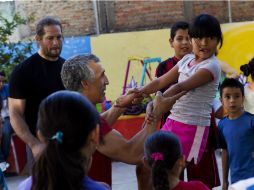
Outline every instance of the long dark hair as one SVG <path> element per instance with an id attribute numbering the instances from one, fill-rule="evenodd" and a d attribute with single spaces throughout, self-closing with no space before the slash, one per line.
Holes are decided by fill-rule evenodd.
<path id="1" fill-rule="evenodd" d="M 32 190 L 54 190 L 59 189 L 78 190 L 82 188 L 82 181 L 85 175 L 84 166 L 88 164 L 88 160 L 81 154 L 81 150 L 86 144 L 88 137 L 92 130 L 94 130 L 99 122 L 99 116 L 93 105 L 84 97 L 78 93 L 67 91 L 59 91 L 47 97 L 40 105 L 38 118 L 37 127 L 43 136 L 46 142 L 46 147 L 43 152 L 33 166 L 32 175 Z M 53 136 L 62 132 L 62 137 L 54 139 Z"/>
<path id="2" fill-rule="evenodd" d="M 178 159 L 182 156 L 182 151 L 181 146 L 178 139 L 174 134 L 169 132 L 159 131 L 148 137 L 145 142 L 144 147 L 145 158 L 148 162 L 152 169 L 152 174 L 153 186 L 155 190 L 169 190 L 170 186 L 170 183 L 168 179 L 168 175 L 170 171 L 173 167 Z"/>
<path id="3" fill-rule="evenodd" d="M 190 25 L 189 33 L 191 38 L 195 38 L 212 37 L 216 37 L 218 40 L 220 44 L 219 48 L 221 48 L 223 44 L 223 36 L 220 25 L 219 21 L 214 16 L 206 14 L 200 14 L 193 19 Z"/>
<path id="4" fill-rule="evenodd" d="M 250 63 L 245 64 L 240 67 L 240 70 L 243 72 L 244 76 L 248 77 L 250 74 L 253 81 L 254 79 L 254 58 L 253 58 L 248 62 Z"/>

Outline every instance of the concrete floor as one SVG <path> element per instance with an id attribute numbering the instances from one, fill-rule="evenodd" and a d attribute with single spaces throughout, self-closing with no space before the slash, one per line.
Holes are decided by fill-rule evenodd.
<path id="1" fill-rule="evenodd" d="M 113 170 L 113 183 L 112 190 L 137 190 L 137 184 L 135 172 L 135 166 L 126 164 L 119 162 L 113 162 L 112 168 Z M 17 190 L 18 184 L 28 176 L 16 176 L 14 177 L 7 177 L 6 179 L 8 186 L 9 190 Z M 220 178 L 221 176 L 221 160 L 219 155 L 217 155 L 218 166 L 220 174 Z M 217 187 L 212 190 L 219 190 L 222 188 L 220 187 Z"/>
<path id="2" fill-rule="evenodd" d="M 137 183 L 135 173 L 135 166 L 131 165 L 129 165 L 119 162 L 113 164 L 113 185 L 112 190 L 137 190 Z M 221 190 L 221 186 L 218 187 L 214 188 L 212 189 L 214 190 Z M 221 175 L 221 164 L 218 163 L 220 172 Z"/>

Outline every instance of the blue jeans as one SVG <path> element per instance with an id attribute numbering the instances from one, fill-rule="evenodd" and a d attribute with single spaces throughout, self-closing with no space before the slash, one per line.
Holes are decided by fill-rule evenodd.
<path id="1" fill-rule="evenodd" d="M 0 162 L 3 162 L 7 160 L 9 154 L 11 139 L 12 133 L 13 135 L 13 130 L 10 123 L 10 119 L 11 118 L 8 117 L 4 118 L 4 120 L 2 134 L 2 139 L 0 151 Z"/>
<path id="2" fill-rule="evenodd" d="M 3 190 L 8 190 L 8 189 L 4 176 L 2 171 L 0 169 L 0 189 Z"/>

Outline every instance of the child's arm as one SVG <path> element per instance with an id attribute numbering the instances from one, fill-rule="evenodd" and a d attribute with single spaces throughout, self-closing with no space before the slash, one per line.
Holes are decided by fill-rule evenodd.
<path id="1" fill-rule="evenodd" d="M 222 169 L 223 179 L 222 190 L 227 190 L 228 188 L 228 176 L 229 170 L 228 157 L 228 153 L 226 149 L 222 149 Z"/>
<path id="2" fill-rule="evenodd" d="M 186 80 L 178 83 L 174 85 L 172 85 L 169 89 L 165 91 L 163 95 L 167 97 L 168 96 L 172 96 L 180 92 L 184 91 L 188 91 L 196 88 L 206 84 L 212 81 L 213 80 L 213 76 L 211 72 L 209 70 L 205 69 L 199 69 L 195 74 Z"/>
<path id="3" fill-rule="evenodd" d="M 156 94 L 156 98 L 153 101 L 153 105 L 154 111 L 158 117 L 162 115 L 163 114 L 165 114 L 169 109 L 170 111 L 172 107 L 176 101 L 177 100 L 187 92 L 184 92 L 184 91 L 175 95 L 171 97 L 163 97 L 161 92 L 159 90 Z"/>
<path id="4" fill-rule="evenodd" d="M 222 72 L 226 74 L 227 76 L 228 74 L 230 78 L 237 78 L 239 77 L 236 70 L 226 63 L 221 61 L 219 61 L 219 62 Z"/>
<path id="5" fill-rule="evenodd" d="M 140 89 L 140 92 L 144 94 L 149 94 L 154 93 L 161 89 L 166 87 L 171 84 L 175 83 L 178 79 L 179 74 L 178 73 L 178 66 L 176 65 L 169 71 L 165 74 L 160 77 L 155 79 L 151 82 L 146 85 Z"/>

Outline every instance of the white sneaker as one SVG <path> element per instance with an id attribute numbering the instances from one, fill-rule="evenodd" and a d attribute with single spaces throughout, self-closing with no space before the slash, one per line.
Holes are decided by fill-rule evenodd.
<path id="1" fill-rule="evenodd" d="M 2 171 L 2 172 L 6 171 L 6 169 L 10 166 L 9 163 L 5 162 L 1 162 L 0 164 L 0 168 Z"/>

